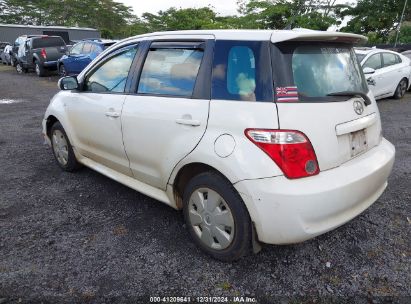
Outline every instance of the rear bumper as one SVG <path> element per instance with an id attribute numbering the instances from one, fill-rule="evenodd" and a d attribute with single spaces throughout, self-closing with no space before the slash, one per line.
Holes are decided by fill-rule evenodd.
<path id="1" fill-rule="evenodd" d="M 45 61 L 43 64 L 45 68 L 52 69 L 57 69 L 57 62 L 59 61 Z"/>
<path id="2" fill-rule="evenodd" d="M 395 147 L 384 138 L 379 145 L 366 153 L 336 168 L 322 172 L 316 176 L 294 180 L 289 180 L 283 176 L 254 180 L 247 180 L 239 182 L 234 185 L 241 195 L 246 204 L 257 231 L 258 238 L 261 242 L 273 244 L 281 244 L 298 243 L 329 231 L 347 222 L 361 213 L 377 200 L 387 186 L 387 180 L 393 165 L 395 153 Z"/>

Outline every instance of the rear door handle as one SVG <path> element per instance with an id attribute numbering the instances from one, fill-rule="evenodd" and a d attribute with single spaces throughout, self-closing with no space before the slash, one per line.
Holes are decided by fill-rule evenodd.
<path id="1" fill-rule="evenodd" d="M 120 113 L 116 112 L 108 111 L 110 112 L 106 112 L 105 115 L 105 116 L 113 118 L 117 118 L 120 117 Z"/>
<path id="2" fill-rule="evenodd" d="M 200 126 L 201 124 L 201 122 L 197 120 L 187 119 L 180 118 L 182 119 L 176 119 L 176 123 L 178 124 L 192 126 L 197 127 L 195 126 Z"/>

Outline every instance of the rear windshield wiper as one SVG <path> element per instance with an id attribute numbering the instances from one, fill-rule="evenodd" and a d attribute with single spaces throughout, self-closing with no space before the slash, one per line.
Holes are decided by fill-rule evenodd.
<path id="1" fill-rule="evenodd" d="M 327 96 L 344 96 L 353 97 L 358 96 L 363 98 L 364 100 L 364 104 L 367 106 L 371 104 L 371 102 L 370 98 L 366 94 L 362 92 L 352 91 L 342 91 L 340 92 L 336 92 L 327 94 Z"/>

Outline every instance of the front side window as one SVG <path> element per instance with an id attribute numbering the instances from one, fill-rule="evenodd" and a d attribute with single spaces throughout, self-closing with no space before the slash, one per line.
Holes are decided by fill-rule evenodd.
<path id="1" fill-rule="evenodd" d="M 74 45 L 70 51 L 70 55 L 78 55 L 82 53 L 82 51 L 84 43 L 79 43 L 75 45 Z"/>
<path id="2" fill-rule="evenodd" d="M 137 50 L 137 46 L 132 46 L 120 51 L 115 55 L 110 58 L 103 63 L 86 78 L 84 90 L 95 93 L 124 92 L 126 83 L 131 66 Z"/>
<path id="3" fill-rule="evenodd" d="M 85 43 L 82 51 L 82 54 L 87 54 L 91 53 L 93 44 L 89 43 Z"/>
<path id="4" fill-rule="evenodd" d="M 382 67 L 381 57 L 380 54 L 375 54 L 371 56 L 370 56 L 365 63 L 364 62 L 363 68 L 367 68 L 365 67 L 371 68 L 375 70 L 381 69 Z"/>
<path id="5" fill-rule="evenodd" d="M 273 57 L 274 83 L 276 90 L 277 100 L 304 102 L 317 102 L 340 101 L 346 100 L 346 98 L 339 96 L 330 96 L 336 93 L 347 92 L 355 92 L 368 93 L 368 88 L 365 79 L 362 73 L 356 56 L 352 47 L 342 44 L 311 43 L 311 44 L 301 42 L 299 43 L 280 43 L 274 48 Z"/>
<path id="6" fill-rule="evenodd" d="M 160 48 L 158 49 L 150 49 L 147 56 L 142 72 L 138 88 L 138 93 L 145 94 L 168 95 L 190 97 L 192 96 L 197 76 L 203 56 L 203 49 L 165 48 Z"/>

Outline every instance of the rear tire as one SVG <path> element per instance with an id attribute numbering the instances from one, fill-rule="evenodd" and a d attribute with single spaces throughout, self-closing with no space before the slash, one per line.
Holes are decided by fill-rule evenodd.
<path id="1" fill-rule="evenodd" d="M 223 261 L 234 261 L 251 252 L 252 233 L 250 216 L 240 196 L 231 183 L 218 173 L 210 172 L 206 172 L 193 177 L 189 182 L 185 189 L 183 197 L 183 211 L 188 230 L 192 238 L 199 248 L 216 259 Z"/>
<path id="2" fill-rule="evenodd" d="M 20 74 L 27 73 L 27 69 L 23 67 L 22 63 L 18 62 L 16 62 L 15 67 L 18 74 Z"/>
<path id="3" fill-rule="evenodd" d="M 78 170 L 82 166 L 78 162 L 75 156 L 73 149 L 65 131 L 60 122 L 56 122 L 52 127 L 50 133 L 50 139 L 51 141 L 53 154 L 58 164 L 64 171 L 71 172 Z"/>
<path id="4" fill-rule="evenodd" d="M 397 87 L 393 97 L 396 99 L 402 99 L 405 94 L 407 90 L 408 86 L 408 82 L 405 78 L 401 80 Z"/>
<path id="5" fill-rule="evenodd" d="M 35 71 L 38 77 L 44 77 L 46 73 L 44 67 L 40 64 L 38 60 L 35 60 L 34 63 Z"/>

